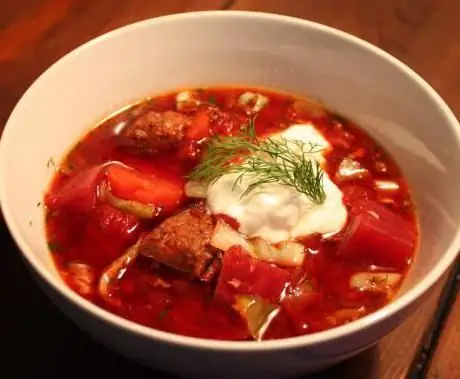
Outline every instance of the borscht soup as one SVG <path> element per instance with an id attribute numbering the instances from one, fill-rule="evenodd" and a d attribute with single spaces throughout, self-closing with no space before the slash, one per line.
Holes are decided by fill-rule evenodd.
<path id="1" fill-rule="evenodd" d="M 128 320 L 163 331 L 201 338 L 227 340 L 270 340 L 309 334 L 349 323 L 383 307 L 395 297 L 413 260 L 418 241 L 418 229 L 415 208 L 406 182 L 398 166 L 382 147 L 354 123 L 330 111 L 315 101 L 261 88 L 212 87 L 181 90 L 149 98 L 121 110 L 98 124 L 77 142 L 56 166 L 56 172 L 44 199 L 48 246 L 61 277 L 72 290 L 89 301 Z"/>

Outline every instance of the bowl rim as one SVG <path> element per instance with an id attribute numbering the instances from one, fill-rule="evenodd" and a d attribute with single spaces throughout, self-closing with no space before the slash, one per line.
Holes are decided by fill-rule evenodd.
<path id="1" fill-rule="evenodd" d="M 250 352 L 284 350 L 309 347 L 345 337 L 367 329 L 389 318 L 418 300 L 437 282 L 455 260 L 460 248 L 460 230 L 457 231 L 450 244 L 439 261 L 418 284 L 382 308 L 353 322 L 327 330 L 307 335 L 259 342 L 249 341 L 231 341 L 215 340 L 184 336 L 147 327 L 113 314 L 81 297 L 74 292 L 54 273 L 36 258 L 32 248 L 21 235 L 19 226 L 16 222 L 9 201 L 4 181 L 0 180 L 0 203 L 7 226 L 20 251 L 28 263 L 45 283 L 66 300 L 80 309 L 115 328 L 126 331 L 144 339 L 156 340 L 167 344 L 190 348 L 231 352 Z M 460 126 L 452 111 L 437 92 L 413 70 L 393 56 L 372 44 L 346 32 L 315 22 L 294 17 L 264 12 L 248 11 L 238 11 L 208 10 L 173 14 L 147 19 L 120 27 L 90 40 L 69 52 L 54 63 L 32 83 L 15 106 L 5 126 L 0 143 L 0 173 L 5 172 L 2 168 L 7 165 L 6 146 L 13 136 L 12 121 L 18 112 L 19 106 L 33 89 L 41 84 L 49 73 L 81 53 L 96 45 L 124 34 L 152 26 L 185 21 L 216 18 L 231 19 L 262 20 L 275 23 L 284 23 L 307 29 L 311 29 L 331 35 L 344 42 L 353 45 L 376 55 L 411 78 L 414 85 L 427 94 L 432 102 L 443 112 L 448 126 L 456 136 L 457 142 L 460 146 Z"/>

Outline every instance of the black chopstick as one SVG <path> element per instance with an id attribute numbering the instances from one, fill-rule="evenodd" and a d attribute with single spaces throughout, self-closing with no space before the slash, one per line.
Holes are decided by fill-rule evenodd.
<path id="1" fill-rule="evenodd" d="M 460 279 L 460 263 L 457 261 L 450 273 L 446 284 L 444 287 L 439 300 L 437 310 L 429 326 L 423 336 L 420 346 L 408 372 L 407 379 L 420 379 L 425 378 L 431 361 L 435 352 L 439 339 L 448 316 L 455 301 L 459 287 Z"/>

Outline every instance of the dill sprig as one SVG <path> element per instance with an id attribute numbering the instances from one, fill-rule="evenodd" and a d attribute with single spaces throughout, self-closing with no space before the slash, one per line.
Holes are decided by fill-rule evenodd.
<path id="1" fill-rule="evenodd" d="M 325 201 L 325 194 L 323 184 L 323 172 L 318 161 L 311 155 L 320 151 L 322 146 L 312 143 L 306 143 L 296 140 L 287 140 L 283 137 L 259 139 L 255 131 L 255 119 L 251 119 L 246 127 L 236 136 L 214 136 L 210 141 L 206 152 L 202 160 L 192 171 L 189 175 L 189 179 L 212 183 L 225 174 L 238 174 L 234 183 L 233 190 L 248 174 L 253 179 L 241 197 L 245 196 L 261 185 L 271 183 L 278 183 L 292 187 L 309 198 L 313 203 L 320 204 Z"/>

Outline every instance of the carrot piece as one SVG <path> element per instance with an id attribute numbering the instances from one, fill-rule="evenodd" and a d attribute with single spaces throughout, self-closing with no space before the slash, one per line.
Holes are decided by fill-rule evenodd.
<path id="1" fill-rule="evenodd" d="M 152 205 L 162 208 L 163 211 L 168 213 L 173 211 L 178 205 L 183 197 L 183 187 L 182 185 L 158 176 L 145 175 L 138 171 L 122 164 L 112 164 L 107 167 L 106 175 L 113 195 L 122 199 L 133 200 L 143 204 Z"/>

